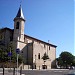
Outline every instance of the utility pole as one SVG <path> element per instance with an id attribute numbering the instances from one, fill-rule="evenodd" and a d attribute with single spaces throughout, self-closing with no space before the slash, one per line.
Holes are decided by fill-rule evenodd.
<path id="1" fill-rule="evenodd" d="M 8 52 L 8 56 L 10 57 L 10 62 L 9 60 L 10 64 L 11 64 L 11 55 L 12 57 L 11 46 L 10 48 L 10 52 Z M 11 65 L 10 66 L 10 71 L 11 69 Z"/>
<path id="2" fill-rule="evenodd" d="M 19 47 L 17 50 L 16 48 L 17 58 L 17 75 L 18 75 L 18 59 L 20 51 Z"/>
<path id="3" fill-rule="evenodd" d="M 32 71 L 33 69 L 33 41 L 32 43 Z"/>
<path id="4" fill-rule="evenodd" d="M 12 56 L 11 50 L 11 46 L 10 49 L 10 65 L 11 63 L 11 54 Z M 11 69 L 11 64 L 10 66 L 10 71 Z"/>

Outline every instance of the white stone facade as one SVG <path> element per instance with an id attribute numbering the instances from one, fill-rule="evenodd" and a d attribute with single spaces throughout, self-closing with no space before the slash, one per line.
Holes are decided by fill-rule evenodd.
<path id="1" fill-rule="evenodd" d="M 13 41 L 15 51 L 18 47 L 20 49 L 20 53 L 23 57 L 25 61 L 25 62 L 23 65 L 24 70 L 26 67 L 26 70 L 28 66 L 28 68 L 37 69 L 46 69 L 44 68 L 49 69 L 54 68 L 56 64 L 55 62 L 56 56 L 56 47 L 58 47 L 54 45 L 43 41 L 30 36 L 24 34 L 24 29 L 25 25 L 24 27 L 25 21 L 23 16 L 22 18 L 23 15 L 22 10 L 22 8 L 20 7 L 17 15 L 14 19 L 14 29 L 12 30 L 8 28 L 1 29 L 3 30 L 0 34 L 0 35 L 4 35 L 5 39 L 3 40 L 6 42 L 6 46 L 11 41 Z M 45 60 L 44 60 L 41 58 L 45 55 L 43 54 L 46 53 L 48 55 L 49 59 Z M 20 15 L 21 13 L 22 15 L 22 16 Z M 12 37 L 12 40 L 11 39 Z"/>

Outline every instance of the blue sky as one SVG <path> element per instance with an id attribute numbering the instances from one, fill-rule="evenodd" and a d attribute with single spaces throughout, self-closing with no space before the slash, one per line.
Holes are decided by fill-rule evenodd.
<path id="1" fill-rule="evenodd" d="M 72 53 L 73 55 L 74 53 L 74 0 L 22 0 L 22 5 L 24 15 L 26 20 L 25 25 L 25 34 L 29 35 L 33 37 L 37 38 L 46 42 L 48 42 L 49 39 L 51 41 L 49 42 L 55 45 L 57 45 L 56 54 L 57 58 L 62 51 L 67 51 Z M 8 27 L 13 29 L 14 28 L 14 24 L 13 20 L 17 13 L 20 5 L 20 2 L 21 0 L 0 0 L 0 28 L 3 27 Z"/>

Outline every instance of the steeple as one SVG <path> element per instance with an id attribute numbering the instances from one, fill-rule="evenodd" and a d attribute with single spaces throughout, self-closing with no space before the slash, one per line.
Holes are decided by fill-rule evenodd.
<path id="1" fill-rule="evenodd" d="M 24 25 L 25 27 L 24 23 L 25 25 L 25 20 L 22 9 L 21 4 L 18 11 L 18 12 L 15 18 L 14 19 L 14 40 L 16 41 L 20 41 L 24 42 Z"/>
<path id="2" fill-rule="evenodd" d="M 14 19 L 14 20 L 19 19 L 21 19 L 25 21 L 25 20 L 22 9 L 21 4 L 18 11 L 18 12 L 15 18 Z"/>

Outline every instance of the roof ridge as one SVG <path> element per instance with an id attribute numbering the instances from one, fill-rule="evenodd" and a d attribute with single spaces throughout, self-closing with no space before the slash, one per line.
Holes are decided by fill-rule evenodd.
<path id="1" fill-rule="evenodd" d="M 28 37 L 36 40 L 44 43 L 52 46 L 57 47 L 57 46 L 52 44 L 39 39 L 32 37 L 28 35 L 24 34 L 24 35 Z"/>

